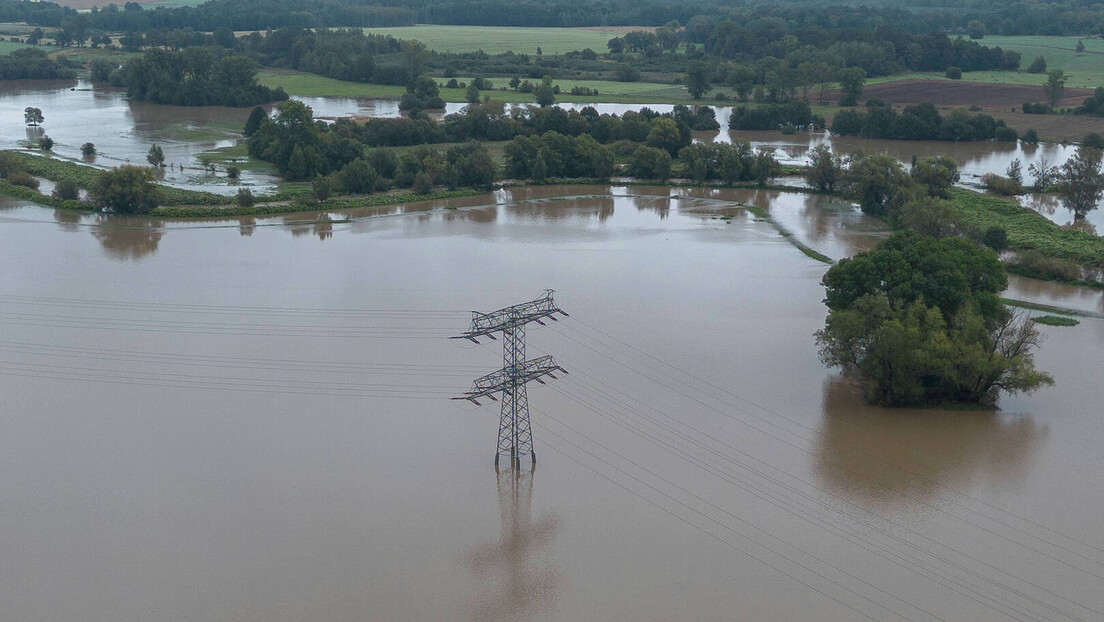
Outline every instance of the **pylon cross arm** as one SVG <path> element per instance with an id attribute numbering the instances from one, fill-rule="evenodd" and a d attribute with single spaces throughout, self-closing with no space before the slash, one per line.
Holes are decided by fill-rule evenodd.
<path id="1" fill-rule="evenodd" d="M 555 314 L 561 314 L 567 317 L 567 312 L 562 311 L 553 300 L 553 290 L 546 290 L 543 296 L 537 299 L 488 313 L 473 312 L 472 322 L 469 330 L 456 338 L 474 340 L 478 337 L 486 336 L 532 322 L 539 322 L 547 318 L 555 321 Z"/>
<path id="2" fill-rule="evenodd" d="M 475 399 L 491 395 L 502 391 L 516 384 L 523 384 L 540 379 L 545 376 L 549 376 L 558 371 L 568 373 L 556 363 L 551 355 L 547 355 L 534 359 L 528 360 L 515 367 L 507 367 L 486 375 L 473 381 L 473 389 L 457 399 Z"/>

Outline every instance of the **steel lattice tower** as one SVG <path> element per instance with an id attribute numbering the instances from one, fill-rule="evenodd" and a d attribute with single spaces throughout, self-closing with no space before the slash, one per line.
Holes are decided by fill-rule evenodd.
<path id="1" fill-rule="evenodd" d="M 497 468 L 501 454 L 509 455 L 511 468 L 520 468 L 521 455 L 529 454 L 535 465 L 535 459 L 526 387 L 527 382 L 536 381 L 544 385 L 543 376 L 554 378 L 553 372 L 560 371 L 566 374 L 566 370 L 556 364 L 551 355 L 529 360 L 525 359 L 525 326 L 532 321 L 544 325 L 543 319 L 558 321 L 554 315 L 560 314 L 566 317 L 567 313 L 558 308 L 553 300 L 553 290 L 546 290 L 543 296 L 535 300 L 487 313 L 473 312 L 471 327 L 467 332 L 451 339 L 467 339 L 479 344 L 477 338 L 484 336 L 495 339 L 494 333 L 501 332 L 503 344 L 503 369 L 474 380 L 472 390 L 457 398 L 471 401 L 479 406 L 478 398 L 485 397 L 495 401 L 494 393 L 501 393 L 501 409 L 498 440 L 494 463 Z"/>

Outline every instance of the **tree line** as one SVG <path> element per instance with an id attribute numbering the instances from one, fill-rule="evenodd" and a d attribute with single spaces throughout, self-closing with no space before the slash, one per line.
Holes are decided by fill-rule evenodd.
<path id="1" fill-rule="evenodd" d="M 868 138 L 911 140 L 977 141 L 995 139 L 1011 142 L 1016 141 L 1018 137 L 1015 130 L 1006 126 L 1004 122 L 982 113 L 971 114 L 964 109 L 954 109 L 944 118 L 933 105 L 926 103 L 906 107 L 899 113 L 881 100 L 873 99 L 867 102 L 865 111 L 852 109 L 842 110 L 836 114 L 831 125 L 831 133 L 846 136 L 859 136 Z"/>

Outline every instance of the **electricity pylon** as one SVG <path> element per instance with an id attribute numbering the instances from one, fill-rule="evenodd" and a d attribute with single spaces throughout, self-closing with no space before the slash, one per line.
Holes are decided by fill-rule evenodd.
<path id="1" fill-rule="evenodd" d="M 525 326 L 532 321 L 545 326 L 544 319 L 557 321 L 555 314 L 569 315 L 557 307 L 553 299 L 553 290 L 546 290 L 543 296 L 535 300 L 487 313 L 473 312 L 470 330 L 451 339 L 467 339 L 478 344 L 477 338 L 485 336 L 495 341 L 494 333 L 502 332 L 503 341 L 503 368 L 475 380 L 472 389 L 456 399 L 464 399 L 479 405 L 478 399 L 484 397 L 495 400 L 494 393 L 501 393 L 501 410 L 497 448 L 494 463 L 497 469 L 500 454 L 509 454 L 512 468 L 520 468 L 520 457 L 528 452 L 534 465 L 536 461 L 533 445 L 526 386 L 529 381 L 536 381 L 544 385 L 543 376 L 555 377 L 553 372 L 560 371 L 566 374 L 566 370 L 556 364 L 551 355 L 529 360 L 525 360 Z"/>

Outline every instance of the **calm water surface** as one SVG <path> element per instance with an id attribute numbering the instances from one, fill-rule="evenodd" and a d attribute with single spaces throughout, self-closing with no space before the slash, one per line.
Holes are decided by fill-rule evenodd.
<path id="1" fill-rule="evenodd" d="M 5 620 L 373 620 L 519 619 L 912 620 L 1101 619 L 1104 606 L 1104 537 L 1102 531 L 1104 321 L 1086 320 L 1074 328 L 1049 328 L 1037 362 L 1056 376 L 1056 386 L 1027 397 L 1003 398 L 997 412 L 886 410 L 863 406 L 851 385 L 819 364 L 811 334 L 824 322 L 822 265 L 802 255 L 769 223 L 757 221 L 737 204 L 760 204 L 801 240 L 836 258 L 873 244 L 884 232 L 859 214 L 801 194 L 656 188 L 548 187 L 440 203 L 322 215 L 218 221 L 97 220 L 7 200 L 0 208 L 0 519 L 0 594 Z M 550 286 L 572 318 L 529 331 L 529 356 L 553 354 L 572 374 L 529 391 L 539 465 L 534 473 L 497 476 L 491 466 L 498 411 L 447 400 L 500 363 L 499 343 L 461 344 L 444 338 L 466 328 L 469 309 L 489 310 L 532 298 Z M 1061 298 L 1065 290 L 1020 284 L 1020 293 Z M 1078 292 L 1077 303 L 1101 309 L 1101 294 Z"/>

